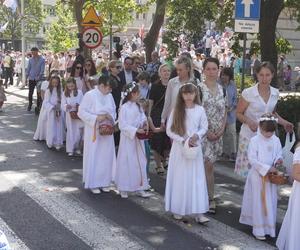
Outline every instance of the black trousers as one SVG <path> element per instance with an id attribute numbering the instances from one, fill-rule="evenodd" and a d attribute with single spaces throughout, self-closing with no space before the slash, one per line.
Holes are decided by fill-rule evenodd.
<path id="1" fill-rule="evenodd" d="M 34 90 L 37 84 L 37 81 L 35 80 L 29 80 L 29 92 L 28 96 L 29 104 L 28 106 L 31 108 L 32 107 L 33 97 Z M 39 110 L 42 102 L 41 99 L 41 96 L 37 89 L 37 106 Z"/>
<path id="2" fill-rule="evenodd" d="M 8 84 L 13 85 L 13 70 L 14 69 L 5 67 L 4 69 L 5 83 L 4 82 L 5 87 L 7 87 L 8 79 L 10 80 L 10 83 Z"/>

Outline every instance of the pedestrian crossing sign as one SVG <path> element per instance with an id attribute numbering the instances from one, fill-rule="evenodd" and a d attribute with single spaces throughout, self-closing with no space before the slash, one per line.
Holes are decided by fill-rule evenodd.
<path id="1" fill-rule="evenodd" d="M 103 19 L 99 16 L 98 16 L 94 7 L 92 5 L 88 10 L 83 20 L 81 25 L 84 26 L 93 27 L 97 27 L 102 26 L 103 22 Z"/>

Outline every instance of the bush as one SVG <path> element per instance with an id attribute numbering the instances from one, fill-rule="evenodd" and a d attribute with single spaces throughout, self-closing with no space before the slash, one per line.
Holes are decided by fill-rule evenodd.
<path id="1" fill-rule="evenodd" d="M 300 96 L 294 95 L 281 96 L 277 104 L 277 112 L 281 117 L 294 124 L 294 128 L 295 132 L 297 132 L 299 128 L 298 129 L 298 124 L 300 120 Z M 281 142 L 285 142 L 285 132 L 282 126 L 279 126 L 279 135 Z"/>
<path id="2" fill-rule="evenodd" d="M 249 76 L 245 75 L 244 88 L 244 89 L 252 86 L 256 83 L 255 82 L 251 76 Z M 237 86 L 238 90 L 241 90 L 241 85 L 242 75 L 240 74 L 236 74 L 234 78 L 236 86 Z"/>

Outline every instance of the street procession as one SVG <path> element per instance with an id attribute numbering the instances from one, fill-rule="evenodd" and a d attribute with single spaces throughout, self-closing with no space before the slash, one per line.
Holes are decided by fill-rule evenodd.
<path id="1" fill-rule="evenodd" d="M 102 1 L 86 0 L 0 0 L 0 219 L 0 250 L 103 249 L 192 249 L 215 250 L 258 249 L 300 250 L 300 42 L 300 2 L 296 0 L 229 0 L 196 1 L 184 0 L 128 0 Z"/>

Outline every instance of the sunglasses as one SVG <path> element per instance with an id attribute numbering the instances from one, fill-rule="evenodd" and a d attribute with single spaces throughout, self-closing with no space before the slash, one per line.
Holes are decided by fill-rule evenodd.
<path id="1" fill-rule="evenodd" d="M 91 64 L 85 64 L 85 66 L 91 66 Z"/>
<path id="2" fill-rule="evenodd" d="M 80 66 L 76 66 L 76 69 L 82 69 L 82 67 Z"/>
<path id="3" fill-rule="evenodd" d="M 121 66 L 116 66 L 116 69 L 121 69 L 123 67 Z"/>

